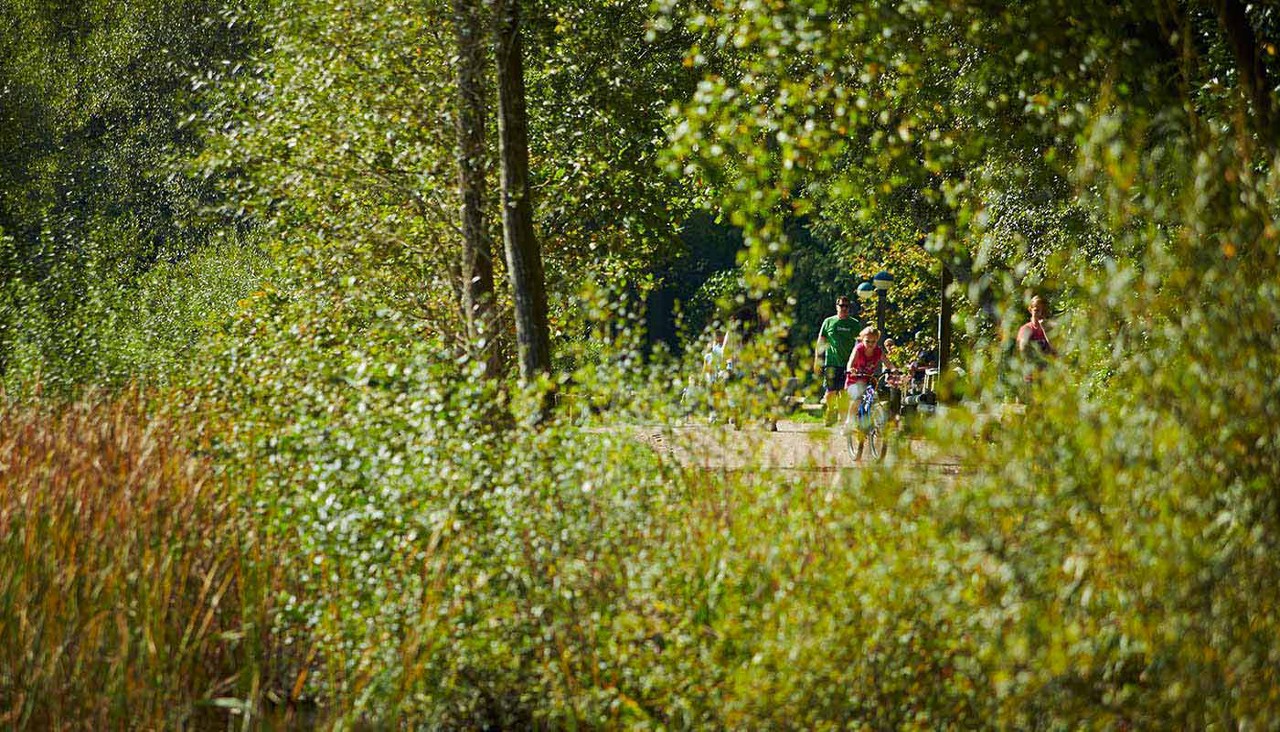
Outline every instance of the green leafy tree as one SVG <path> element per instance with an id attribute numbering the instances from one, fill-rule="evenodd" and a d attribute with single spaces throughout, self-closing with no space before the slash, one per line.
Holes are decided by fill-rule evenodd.
<path id="1" fill-rule="evenodd" d="M 200 151 L 204 140 L 185 122 L 205 104 L 197 91 L 209 73 L 241 77 L 244 59 L 256 41 L 254 25 L 243 21 L 253 4 L 218 0 L 184 0 L 180 2 L 34 2 L 11 0 L 4 5 L 5 24 L 0 29 L 0 148 L 4 149 L 0 178 L 0 281 L 5 306 L 0 313 L 0 379 L 20 391 L 24 383 L 43 381 L 47 387 L 68 387 L 82 381 L 115 380 L 157 364 L 120 353 L 116 336 L 139 306 L 138 283 L 157 267 L 173 265 L 215 240 L 234 238 L 234 222 L 207 218 L 200 212 L 217 195 L 211 183 L 183 174 L 182 164 Z M 185 344 L 195 323 L 185 323 L 177 330 L 152 322 L 169 339 Z"/>
<path id="2" fill-rule="evenodd" d="M 466 320 L 468 341 L 487 363 L 486 374 L 491 378 L 501 377 L 503 370 L 502 351 L 498 348 L 493 255 L 489 223 L 486 217 L 488 162 L 486 130 L 490 114 L 486 78 L 487 63 L 485 27 L 481 4 L 467 0 L 454 0 L 453 9 L 457 55 L 457 83 L 458 95 L 457 132 L 458 136 L 457 155 L 459 196 L 462 200 L 462 265 L 463 309 Z"/>
<path id="3" fill-rule="evenodd" d="M 456 171 L 457 135 L 438 135 L 438 120 L 460 121 L 456 35 L 439 32 L 453 27 L 454 7 L 425 1 L 399 14 L 385 14 L 379 5 L 315 1 L 269 8 L 261 22 L 272 44 L 253 62 L 260 75 L 251 84 L 227 84 L 228 107 L 210 113 L 208 123 L 223 129 L 218 148 L 206 156 L 206 167 L 238 177 L 237 205 L 271 226 L 283 261 L 303 279 L 342 286 L 343 276 L 353 275 L 391 300 L 412 302 L 425 326 L 444 333 L 451 348 L 467 351 L 465 284 L 474 282 L 462 272 L 464 233 L 455 213 L 463 208 Z M 679 43 L 652 46 L 643 39 L 648 16 L 637 7 L 621 14 L 607 2 L 522 6 L 533 224 L 544 254 L 550 327 L 557 342 L 578 339 L 584 331 L 574 299 L 588 270 L 607 280 L 626 280 L 669 255 L 683 209 L 678 185 L 655 162 L 665 141 L 665 114 L 673 93 L 691 86 L 695 77 L 679 63 Z M 497 166 L 487 166 L 485 211 L 501 212 Z M 512 320 L 503 320 L 493 339 L 509 350 L 514 338 Z M 514 312 L 513 290 L 499 286 L 495 298 L 501 312 Z M 489 75 L 482 89 L 487 100 L 497 99 L 497 76 Z M 498 160 L 497 135 L 488 137 L 485 159 Z M 498 283 L 510 276 L 501 266 L 494 271 Z M 480 21 L 488 27 L 492 14 L 488 8 Z M 224 127 L 227 108 L 236 122 Z"/>
<path id="4" fill-rule="evenodd" d="M 551 354 L 545 275 L 541 249 L 534 233 L 532 192 L 529 169 L 529 120 L 525 96 L 524 59 L 521 19 L 521 3 L 517 0 L 498 0 L 495 9 L 495 50 L 498 81 L 498 112 L 501 165 L 504 245 L 515 307 L 516 331 L 521 379 L 531 381 L 550 372 Z"/>

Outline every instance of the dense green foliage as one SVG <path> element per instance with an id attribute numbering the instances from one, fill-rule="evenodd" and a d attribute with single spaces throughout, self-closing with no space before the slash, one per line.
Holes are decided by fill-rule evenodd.
<path id="1" fill-rule="evenodd" d="M 1196 3 L 1159 7 L 1045 2 L 1005 9 L 976 4 L 831 5 L 819 2 L 781 4 L 765 17 L 750 3 L 724 3 L 724 12 L 686 16 L 718 43 L 753 50 L 746 68 L 711 77 L 688 108 L 675 148 L 690 163 L 737 182 L 723 193 L 756 227 L 761 251 L 782 234 L 770 212 L 815 207 L 836 227 L 894 226 L 895 214 L 914 218 L 932 252 L 970 272 L 967 296 L 970 380 L 990 414 L 1010 388 L 1024 392 L 1023 369 L 997 341 L 1014 324 L 1027 287 L 1061 294 L 1063 359 L 1038 379 L 1027 422 L 989 442 L 968 440 L 964 419 L 951 420 L 964 462 L 982 467 L 932 512 L 978 583 L 994 580 L 975 607 L 961 595 L 919 595 L 919 611 L 964 624 L 960 637 L 982 638 L 975 622 L 1000 631 L 979 644 L 1003 721 L 1020 726 L 1096 722 L 1188 726 L 1272 723 L 1275 678 L 1266 668 L 1274 650 L 1263 638 L 1276 621 L 1270 504 L 1275 483 L 1276 347 L 1279 336 L 1276 145 L 1268 123 L 1275 92 L 1255 97 L 1220 80 L 1241 76 L 1229 51 L 1240 30 Z M 1275 73 L 1274 12 L 1250 8 L 1260 68 Z M 925 564 L 941 571 L 950 558 Z"/>
<path id="2" fill-rule="evenodd" d="M 1280 225 L 1280 169 L 1274 132 L 1280 13 L 1238 3 L 897 2 L 666 0 L 644 9 L 593 0 L 527 6 L 535 212 L 549 265 L 558 372 L 535 385 L 485 377 L 460 339 L 452 33 L 448 4 L 306 1 L 239 8 L 143 3 L 127 23 L 112 2 L 88 3 L 79 17 L 25 2 L 0 46 L 0 98 L 29 124 L 0 131 L 17 164 L 0 171 L 5 270 L 0 340 L 7 389 L 131 379 L 156 384 L 146 405 L 92 393 L 77 404 L 0 406 L 0 526 L 0 537 L 0 722 L 21 727 L 166 726 L 228 714 L 299 723 L 444 728 L 1270 728 L 1280 722 L 1280 505 Z M 880 268 L 895 272 L 890 332 L 911 333 L 933 322 L 941 266 L 953 272 L 960 368 L 946 374 L 958 400 L 883 465 L 839 470 L 820 430 L 797 470 L 775 470 L 750 451 L 770 434 L 756 429 L 834 296 Z M 702 345 L 653 349 L 641 307 L 677 295 L 686 333 L 733 313 L 748 331 L 735 379 L 713 398 L 744 430 L 690 423 L 679 390 L 701 380 Z M 1042 369 L 1018 356 L 1012 336 L 1032 291 L 1052 296 L 1057 357 Z M 134 68 L 94 101 L 83 94 L 99 68 Z"/>
<path id="3" fill-rule="evenodd" d="M 0 243 L 0 384 L 18 394 L 37 386 L 63 393 L 86 383 L 119 383 L 141 375 L 165 377 L 174 361 L 185 358 L 199 326 L 250 290 L 262 265 L 250 252 L 240 251 L 242 221 L 202 215 L 215 192 L 209 182 L 183 174 L 182 165 L 201 148 L 201 137 L 186 123 L 200 106 L 191 93 L 215 73 L 243 74 L 241 61 L 257 38 L 244 18 L 247 5 L 216 0 L 156 2 L 5 0 L 0 33 Z M 189 260 L 191 254 L 220 242 L 216 255 Z"/>
<path id="4" fill-rule="evenodd" d="M 263 21 L 270 44 L 255 60 L 264 71 L 252 85 L 224 84 L 232 116 L 220 105 L 206 112 L 209 125 L 227 129 L 201 161 L 208 171 L 246 171 L 234 181 L 233 206 L 245 206 L 272 225 L 271 247 L 305 280 L 359 273 L 365 286 L 387 288 L 390 301 L 415 303 L 410 312 L 457 349 L 465 336 L 457 306 L 460 281 L 454 136 L 453 41 L 448 3 L 422 1 L 402 14 L 388 15 L 380 4 L 316 1 L 272 5 Z M 558 3 L 529 14 L 527 54 L 534 199 L 539 235 L 545 246 L 554 335 L 561 344 L 579 340 L 584 327 L 574 301 L 587 276 L 606 281 L 611 288 L 643 295 L 652 281 L 649 264 L 667 258 L 688 205 L 677 181 L 670 180 L 654 162 L 664 140 L 665 106 L 692 86 L 693 76 L 679 64 L 680 47 L 648 45 L 643 38 L 644 12 L 588 3 Z M 496 183 L 490 184 L 491 237 L 501 252 Z M 488 161 L 496 177 L 496 141 Z M 510 294 L 502 290 L 498 298 L 509 305 Z"/>

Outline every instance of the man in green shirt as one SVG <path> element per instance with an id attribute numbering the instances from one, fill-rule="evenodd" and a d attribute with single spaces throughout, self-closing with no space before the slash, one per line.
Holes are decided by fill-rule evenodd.
<path id="1" fill-rule="evenodd" d="M 831 426 L 845 413 L 844 396 L 847 362 L 856 342 L 862 324 L 850 315 L 852 301 L 842 294 L 836 301 L 836 314 L 825 319 L 820 328 L 815 349 L 814 372 L 823 374 L 825 388 L 824 401 L 825 406 L 824 421 L 827 426 Z"/>

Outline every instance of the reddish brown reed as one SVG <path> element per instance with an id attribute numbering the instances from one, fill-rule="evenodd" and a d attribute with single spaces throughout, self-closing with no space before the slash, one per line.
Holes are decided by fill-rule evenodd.
<path id="1" fill-rule="evenodd" d="M 242 538 L 246 529 L 232 485 L 216 479 L 210 465 L 187 451 L 183 437 L 191 431 L 181 420 L 148 413 L 144 396 L 136 392 L 117 396 L 89 395 L 72 404 L 56 407 L 0 405 L 0 728 L 171 728 L 189 725 L 204 699 L 241 695 L 258 684 L 271 581 Z"/>

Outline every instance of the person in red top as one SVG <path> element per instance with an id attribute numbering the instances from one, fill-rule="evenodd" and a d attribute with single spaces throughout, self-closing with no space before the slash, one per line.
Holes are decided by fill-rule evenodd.
<path id="1" fill-rule="evenodd" d="M 1032 298 L 1029 306 L 1030 320 L 1019 329 L 1017 336 L 1017 344 L 1020 356 L 1034 364 L 1037 370 L 1042 369 L 1050 357 L 1056 356 L 1056 350 L 1050 342 L 1044 328 L 1044 319 L 1048 311 L 1047 302 L 1041 297 L 1037 295 Z M 1030 372 L 1025 379 L 1029 382 L 1033 381 L 1034 375 Z"/>
<path id="2" fill-rule="evenodd" d="M 846 367 L 847 373 L 846 391 L 850 399 L 850 414 L 854 413 L 868 384 L 885 362 L 885 351 L 878 343 L 880 334 L 876 328 L 869 326 L 860 331 L 859 339 L 850 356 Z"/>

